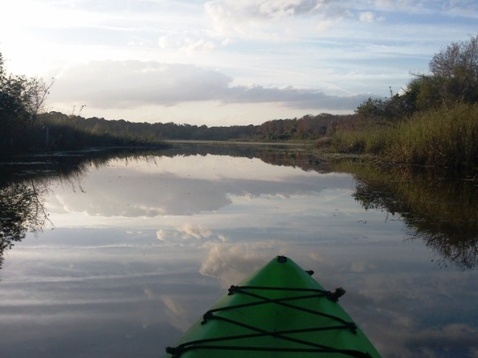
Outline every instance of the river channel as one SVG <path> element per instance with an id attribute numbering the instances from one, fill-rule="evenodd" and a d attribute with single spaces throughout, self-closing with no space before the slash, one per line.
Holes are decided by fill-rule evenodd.
<path id="1" fill-rule="evenodd" d="M 327 289 L 344 288 L 347 293 L 339 301 L 384 357 L 478 357 L 478 183 L 470 178 L 447 180 L 417 173 L 410 168 L 385 168 L 370 164 L 316 157 L 301 148 L 285 147 L 216 145 L 206 146 L 194 144 L 153 153 L 76 153 L 15 159 L 0 164 L 0 356 L 4 358 L 45 357 L 158 357 L 229 288 L 277 255 L 286 255 L 306 269 L 314 269 L 314 277 Z"/>

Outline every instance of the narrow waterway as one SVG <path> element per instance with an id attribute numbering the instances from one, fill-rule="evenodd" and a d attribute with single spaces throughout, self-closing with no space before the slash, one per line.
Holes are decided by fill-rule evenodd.
<path id="1" fill-rule="evenodd" d="M 362 165 L 326 163 L 302 152 L 277 148 L 256 150 L 244 147 L 237 151 L 224 146 L 214 151 L 189 147 L 183 151 L 130 156 L 124 155 L 91 159 L 75 157 L 73 166 L 53 166 L 48 158 L 37 158 L 29 163 L 3 164 L 0 192 L 0 208 L 2 212 L 0 288 L 0 357 L 158 357 L 229 287 L 277 255 L 287 255 L 303 267 L 316 271 L 314 276 L 326 289 L 345 288 L 347 292 L 340 302 L 385 357 L 476 357 L 478 353 L 478 283 L 476 271 L 478 226 L 475 183 L 463 180 L 453 184 L 415 176 L 401 169 L 388 171 Z"/>

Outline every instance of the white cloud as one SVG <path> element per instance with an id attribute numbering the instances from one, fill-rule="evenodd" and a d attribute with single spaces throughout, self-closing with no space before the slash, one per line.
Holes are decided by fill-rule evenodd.
<path id="1" fill-rule="evenodd" d="M 232 79 L 216 71 L 204 69 L 192 65 L 168 64 L 154 62 L 132 61 L 97 61 L 66 68 L 58 77 L 50 98 L 52 102 L 73 101 L 101 108 L 137 106 L 141 104 L 154 103 L 165 105 L 171 105 L 177 102 L 210 100 L 220 96 L 219 92 L 227 88 Z"/>
<path id="2" fill-rule="evenodd" d="M 232 17 L 242 20 L 247 20 L 251 18 L 270 19 L 282 19 L 285 17 L 312 13 L 323 6 L 328 1 L 306 0 L 247 0 L 243 1 L 225 0 L 208 1 L 205 6 L 211 13 L 224 16 L 230 19 Z"/>
<path id="3" fill-rule="evenodd" d="M 190 223 L 186 223 L 181 227 L 178 230 L 181 235 L 183 239 L 194 238 L 199 240 L 200 239 L 205 239 L 209 238 L 213 234 L 211 230 L 201 225 L 195 225 Z"/>
<path id="4" fill-rule="evenodd" d="M 111 61 L 98 61 L 72 66 L 63 70 L 57 78 L 55 85 L 51 92 L 50 103 L 65 103 L 84 104 L 88 106 L 99 108 L 117 108 L 136 107 L 149 104 L 169 106 L 183 102 L 217 101 L 225 103 L 278 103 L 295 108 L 328 108 L 332 110 L 352 110 L 368 96 L 362 95 L 343 97 L 327 95 L 323 91 L 288 87 L 284 88 L 256 86 L 234 86 L 232 78 L 218 71 L 191 65 L 136 61 Z"/>
<path id="5" fill-rule="evenodd" d="M 161 49 L 172 49 L 182 51 L 188 53 L 194 53 L 207 51 L 211 51 L 215 49 L 217 45 L 211 40 L 203 38 L 198 38 L 197 36 L 181 34 L 168 34 L 160 37 L 158 41 L 158 44 Z"/>
<path id="6" fill-rule="evenodd" d="M 206 12 L 215 20 L 224 23 L 231 21 L 236 22 L 246 22 L 254 19 L 267 21 L 270 20 L 284 20 L 285 18 L 312 15 L 342 16 L 346 12 L 344 7 L 331 0 L 248 0 L 241 1 L 226 0 L 216 0 L 205 3 Z"/>
<path id="7" fill-rule="evenodd" d="M 374 13 L 370 11 L 366 11 L 359 14 L 359 18 L 361 22 L 372 23 L 375 21 L 376 21 L 376 17 Z"/>
<path id="8" fill-rule="evenodd" d="M 205 3 L 205 11 L 211 20 L 217 35 L 227 37 L 233 37 L 280 42 L 312 36 L 311 30 L 322 28 L 317 23 L 333 23 L 349 15 L 349 11 L 344 7 L 330 0 L 252 0 L 243 1 L 225 0 L 216 0 Z"/>
<path id="9" fill-rule="evenodd" d="M 232 284 L 236 284 L 246 276 L 274 257 L 274 255 L 282 254 L 284 249 L 288 245 L 285 243 L 269 242 L 259 242 L 235 244 L 214 243 L 210 245 L 207 255 L 203 261 L 200 270 L 202 275 L 215 277 L 219 279 L 222 285 L 226 287 Z"/>
<path id="10" fill-rule="evenodd" d="M 161 241 L 165 241 L 167 239 L 168 235 L 168 233 L 164 230 L 161 229 L 157 230 L 156 234 L 156 238 Z"/>
<path id="11" fill-rule="evenodd" d="M 163 295 L 159 297 L 163 303 L 166 307 L 173 315 L 180 316 L 184 313 L 184 309 L 179 302 L 172 297 L 167 295 Z"/>

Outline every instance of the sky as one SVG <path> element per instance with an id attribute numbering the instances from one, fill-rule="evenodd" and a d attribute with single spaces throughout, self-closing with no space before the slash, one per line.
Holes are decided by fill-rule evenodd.
<path id="1" fill-rule="evenodd" d="M 415 73 L 427 73 L 430 59 L 452 42 L 466 41 L 478 33 L 478 1 L 473 0 L 217 0 L 18 0 L 0 2 L 0 52 L 3 56 L 6 70 L 13 74 L 41 78 L 47 83 L 54 81 L 44 110 L 138 122 L 170 122 L 214 126 L 259 124 L 273 119 L 302 117 L 307 114 L 331 113 L 335 114 L 350 113 L 367 97 L 387 97 L 402 90 Z"/>

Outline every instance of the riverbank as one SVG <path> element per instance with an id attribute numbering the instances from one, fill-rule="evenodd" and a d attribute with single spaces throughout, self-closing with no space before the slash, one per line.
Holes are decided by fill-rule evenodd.
<path id="1" fill-rule="evenodd" d="M 452 108 L 441 108 L 417 113 L 411 117 L 395 121 L 374 120 L 364 121 L 355 127 L 338 129 L 328 141 L 317 141 L 318 150 L 343 153 L 364 154 L 376 156 L 380 162 L 424 167 L 449 174 L 457 174 L 476 175 L 478 171 L 478 104 L 460 104 Z"/>

